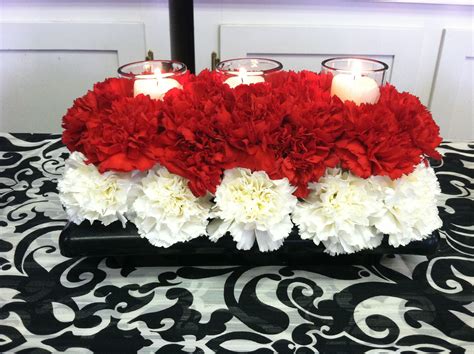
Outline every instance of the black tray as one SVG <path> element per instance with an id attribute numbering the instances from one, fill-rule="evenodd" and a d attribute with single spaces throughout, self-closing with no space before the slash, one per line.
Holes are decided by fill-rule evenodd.
<path id="1" fill-rule="evenodd" d="M 256 244 L 251 250 L 245 251 L 236 249 L 236 244 L 230 235 L 226 235 L 215 243 L 204 237 L 199 237 L 188 242 L 175 244 L 169 248 L 153 247 L 147 240 L 140 237 L 135 226 L 129 222 L 123 229 L 121 223 L 116 222 L 106 227 L 98 222 L 92 224 L 85 222 L 79 225 L 68 223 L 60 235 L 59 244 L 61 254 L 67 257 L 96 256 L 115 256 L 121 261 L 131 262 L 138 265 L 284 265 L 335 263 L 373 262 L 385 254 L 404 254 L 427 255 L 434 253 L 438 249 L 439 235 L 437 231 L 422 241 L 415 241 L 405 246 L 395 248 L 388 245 L 386 236 L 380 246 L 371 250 L 365 250 L 349 255 L 330 256 L 324 252 L 324 245 L 317 246 L 310 240 L 303 240 L 299 238 L 296 226 L 280 248 L 272 252 L 260 252 Z"/>

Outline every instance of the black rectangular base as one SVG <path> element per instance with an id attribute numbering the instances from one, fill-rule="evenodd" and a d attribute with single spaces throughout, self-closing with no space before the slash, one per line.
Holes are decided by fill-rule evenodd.
<path id="1" fill-rule="evenodd" d="M 113 256 L 122 261 L 130 262 L 136 265 L 161 265 L 165 266 L 196 265 L 300 265 L 344 263 L 361 263 L 372 262 L 379 259 L 383 254 L 405 254 L 428 255 L 436 251 L 439 241 L 439 235 L 437 231 L 422 241 L 415 241 L 406 246 L 395 248 L 389 245 L 386 237 L 380 246 L 372 250 L 366 250 L 350 255 L 330 256 L 325 253 L 322 245 L 317 246 L 310 240 L 303 240 L 299 238 L 297 228 L 294 228 L 290 235 L 285 241 L 282 247 L 272 252 L 260 252 L 256 244 L 251 250 L 246 251 L 238 250 L 235 243 L 229 234 L 214 243 L 205 237 L 199 237 L 188 242 L 175 244 L 169 248 L 153 247 L 147 240 L 140 237 L 134 225 L 129 222 L 124 229 L 118 221 L 106 227 L 97 222 L 92 225 L 85 221 L 80 226 L 70 223 L 65 227 L 60 236 L 59 243 L 61 254 L 67 257 L 96 256 Z"/>

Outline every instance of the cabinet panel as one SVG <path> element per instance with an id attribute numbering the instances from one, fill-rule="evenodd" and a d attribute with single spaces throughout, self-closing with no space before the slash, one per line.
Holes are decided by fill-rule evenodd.
<path id="1" fill-rule="evenodd" d="M 409 91 L 421 97 L 426 105 L 432 83 L 432 74 L 435 69 L 435 60 L 429 63 L 422 63 L 422 50 L 427 34 L 422 28 L 414 27 L 381 27 L 337 26 L 315 27 L 290 26 L 236 25 L 222 25 L 220 29 L 220 37 L 221 59 L 245 56 L 264 56 L 274 58 L 283 62 L 286 69 L 307 69 L 319 71 L 321 60 L 333 56 L 354 55 L 365 56 L 385 61 L 390 65 L 389 80 L 402 91 Z M 439 47 L 434 45 L 433 48 L 424 48 L 424 54 L 436 59 Z"/>
<path id="2" fill-rule="evenodd" d="M 0 29 L 0 131 L 15 132 L 61 132 L 61 118 L 75 98 L 85 93 L 95 82 L 103 80 L 105 77 L 116 76 L 116 70 L 119 65 L 132 61 L 141 60 L 145 54 L 144 25 L 138 24 L 44 23 L 2 23 Z"/>
<path id="3" fill-rule="evenodd" d="M 431 109 L 434 117 L 440 126 L 443 137 L 447 139 L 459 139 L 474 140 L 474 65 L 473 32 L 469 30 L 455 29 L 446 29 L 439 59 L 439 63 L 431 101 Z"/>

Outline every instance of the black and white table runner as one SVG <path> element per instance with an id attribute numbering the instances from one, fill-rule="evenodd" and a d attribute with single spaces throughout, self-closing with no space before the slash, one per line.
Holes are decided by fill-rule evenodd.
<path id="1" fill-rule="evenodd" d="M 421 352 L 474 351 L 474 143 L 443 143 L 441 150 L 445 160 L 434 165 L 444 193 L 439 207 L 444 223 L 440 251 L 433 256 L 385 256 L 381 263 L 373 266 L 331 264 L 308 267 L 267 266 L 263 267 L 122 267 L 111 258 L 86 258 L 70 259 L 60 256 L 57 237 L 67 221 L 56 192 L 56 183 L 68 154 L 57 135 L 33 134 L 0 134 L 0 351 L 43 352 L 67 351 L 94 352 L 157 352 L 162 353 L 195 352 L 311 353 L 322 352 Z"/>

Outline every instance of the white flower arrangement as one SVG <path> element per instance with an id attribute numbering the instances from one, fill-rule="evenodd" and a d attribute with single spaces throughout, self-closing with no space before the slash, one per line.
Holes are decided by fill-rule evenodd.
<path id="1" fill-rule="evenodd" d="M 131 206 L 130 219 L 136 226 L 141 237 L 147 238 L 150 243 L 159 247 L 168 247 L 177 242 L 185 242 L 205 234 L 211 205 L 208 199 L 195 197 L 187 185 L 187 181 L 183 178 L 171 173 L 165 167 L 155 167 L 136 185 L 136 198 Z"/>
<path id="2" fill-rule="evenodd" d="M 328 169 L 318 182 L 309 184 L 310 194 L 300 202 L 293 194 L 295 187 L 291 186 L 287 179 L 273 180 L 263 171 L 254 172 L 243 168 L 227 170 L 214 196 L 199 198 L 193 195 L 187 184 L 187 180 L 171 173 L 165 167 L 157 166 L 146 173 L 100 173 L 94 165 L 85 163 L 83 155 L 75 151 L 67 160 L 63 177 L 58 182 L 59 196 L 70 220 L 78 225 L 85 220 L 92 222 L 99 221 L 105 225 L 119 220 L 124 226 L 127 220 L 135 224 L 141 237 L 147 238 L 153 246 L 166 247 L 207 234 L 211 241 L 216 241 L 228 233 L 232 236 L 238 249 L 247 250 L 253 247 L 256 240 L 260 252 L 277 250 L 289 235 L 294 225 L 298 226 L 300 237 L 325 246 L 326 251 L 332 255 L 355 252 L 376 247 L 380 244 L 384 235 L 388 235 L 389 244 L 396 247 L 424 238 L 442 225 L 436 205 L 440 189 L 433 169 L 422 163 L 410 174 L 395 180 L 379 176 L 362 179 L 338 168 Z"/>
<path id="3" fill-rule="evenodd" d="M 118 220 L 125 226 L 126 221 L 125 214 L 127 213 L 130 202 L 128 195 L 134 183 L 132 174 L 126 174 L 110 172 L 100 173 L 94 165 L 85 163 L 83 154 L 74 151 L 66 161 L 64 174 L 58 182 L 59 197 L 66 210 L 69 220 L 77 224 L 79 224 L 85 220 L 92 222 L 97 220 L 106 225 Z"/>
<path id="4" fill-rule="evenodd" d="M 208 225 L 208 233 L 211 240 L 216 241 L 229 232 L 237 243 L 237 249 L 247 250 L 251 248 L 256 240 L 260 251 L 264 252 L 276 250 L 283 244 L 283 240 L 288 237 L 293 225 L 290 218 L 290 214 L 296 205 L 297 199 L 293 194 L 295 188 L 290 185 L 287 179 L 271 180 L 266 173 L 261 171 L 252 173 L 249 169 L 237 168 L 225 171 L 223 180 L 216 190 L 215 203 L 212 215 L 215 219 Z"/>

